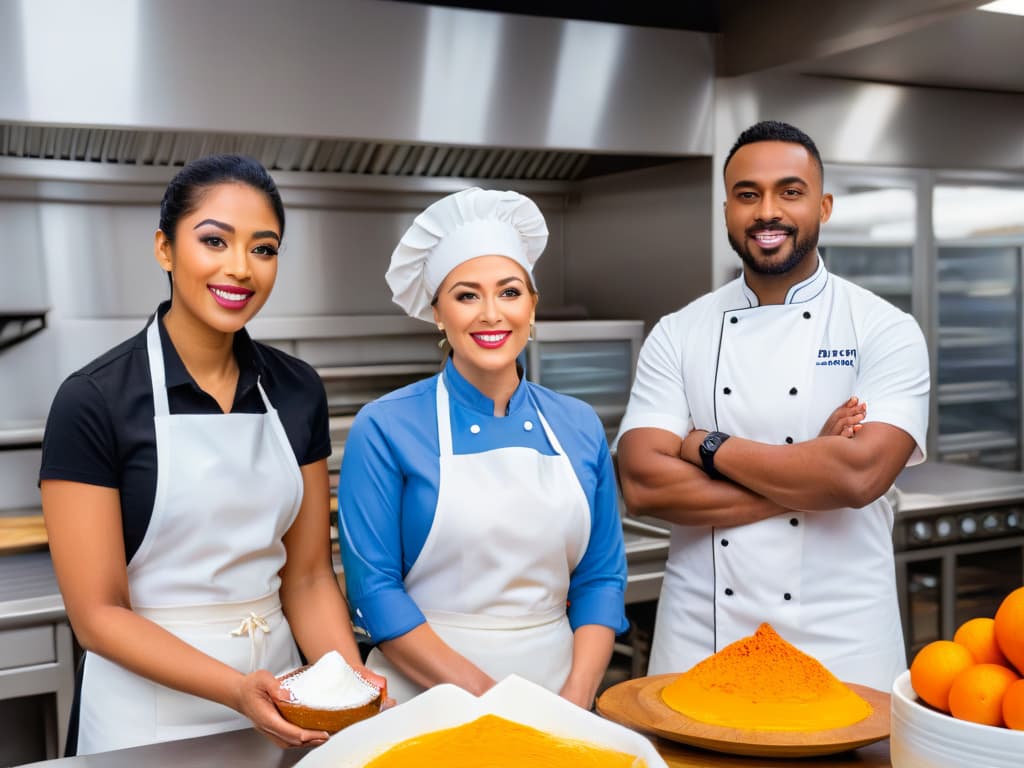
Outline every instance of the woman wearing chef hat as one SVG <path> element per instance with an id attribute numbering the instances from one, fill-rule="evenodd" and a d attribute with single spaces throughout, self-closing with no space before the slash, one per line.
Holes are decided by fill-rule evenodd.
<path id="1" fill-rule="evenodd" d="M 295 727 L 278 714 L 272 698 L 283 695 L 274 676 L 299 666 L 296 642 L 311 661 L 335 649 L 361 669 L 361 660 L 329 556 L 328 427 L 326 396 L 316 372 L 302 361 L 251 340 L 244 327 L 265 303 L 273 287 L 285 221 L 281 200 L 272 178 L 256 160 L 230 155 L 201 158 L 180 171 L 165 191 L 154 248 L 157 264 L 169 274 L 173 296 L 158 307 L 145 329 L 68 377 L 57 393 L 47 423 L 40 476 L 43 508 L 55 570 L 72 626 L 85 649 L 77 723 L 77 752 L 83 754 L 255 726 L 280 746 L 321 743 L 328 734 Z"/>
<path id="2" fill-rule="evenodd" d="M 447 196 L 421 212 L 395 249 L 386 277 L 395 301 L 412 317 L 436 324 L 449 355 L 440 374 L 392 393 L 362 408 L 347 438 L 339 488 L 342 550 L 348 595 L 355 621 L 376 645 L 367 663 L 387 675 L 390 695 L 400 702 L 433 685 L 447 681 L 478 695 L 510 672 L 525 677 L 589 709 L 610 657 L 615 633 L 624 630 L 625 557 L 613 468 L 602 425 L 590 405 L 526 381 L 517 360 L 531 336 L 537 299 L 532 270 L 548 239 L 544 218 L 535 204 L 521 194 L 472 188 Z"/>

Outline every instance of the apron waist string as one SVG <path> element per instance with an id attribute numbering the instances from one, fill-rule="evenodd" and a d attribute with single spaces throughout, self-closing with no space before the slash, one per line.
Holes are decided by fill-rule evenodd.
<path id="1" fill-rule="evenodd" d="M 198 630 L 214 635 L 241 637 L 248 636 L 250 647 L 250 672 L 258 668 L 259 662 L 263 657 L 264 636 L 272 631 L 273 618 L 282 612 L 278 593 L 274 593 L 255 600 L 193 606 L 153 607 L 136 607 L 136 612 L 169 630 Z"/>
<path id="2" fill-rule="evenodd" d="M 257 669 L 257 662 L 262 656 L 264 635 L 268 634 L 271 630 L 269 625 L 263 616 L 250 612 L 248 617 L 242 620 L 237 629 L 233 630 L 230 634 L 237 637 L 248 635 L 250 640 L 250 652 L 249 673 Z"/>
<path id="3" fill-rule="evenodd" d="M 557 606 L 547 611 L 513 616 L 505 616 L 486 614 L 470 614 L 427 609 L 422 610 L 429 624 L 484 630 L 515 630 L 546 625 L 561 620 L 567 620 L 565 607 Z"/>

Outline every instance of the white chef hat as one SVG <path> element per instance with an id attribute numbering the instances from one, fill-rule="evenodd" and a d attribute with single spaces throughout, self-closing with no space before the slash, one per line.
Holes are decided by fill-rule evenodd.
<path id="1" fill-rule="evenodd" d="M 404 309 L 409 316 L 433 322 L 431 303 L 440 285 L 452 269 L 470 259 L 485 255 L 500 255 L 510 258 L 522 266 L 533 284 L 532 268 L 546 245 L 548 233 L 543 215 L 530 199 L 513 191 L 484 190 L 474 187 L 443 197 L 418 215 L 393 252 L 386 280 L 393 293 L 393 301 Z"/>

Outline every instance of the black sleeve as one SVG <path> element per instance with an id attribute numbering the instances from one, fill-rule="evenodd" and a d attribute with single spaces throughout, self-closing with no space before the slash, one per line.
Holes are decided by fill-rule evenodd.
<path id="1" fill-rule="evenodd" d="M 311 386 L 310 391 L 317 393 L 311 404 L 310 417 L 310 439 L 305 459 L 300 461 L 300 465 L 306 465 L 325 458 L 331 455 L 332 449 L 329 430 L 329 416 L 327 398 L 323 384 L 316 372 L 310 367 L 310 372 L 315 380 L 315 388 Z"/>
<path id="2" fill-rule="evenodd" d="M 43 439 L 40 479 L 60 479 L 115 488 L 120 485 L 120 470 L 113 424 L 108 405 L 99 390 L 86 374 L 74 374 L 63 382 L 54 399 L 47 420 Z"/>

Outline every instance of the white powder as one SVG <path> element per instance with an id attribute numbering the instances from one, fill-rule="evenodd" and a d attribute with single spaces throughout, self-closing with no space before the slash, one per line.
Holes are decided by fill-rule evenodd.
<path id="1" fill-rule="evenodd" d="M 282 686 L 290 692 L 292 702 L 316 709 L 329 710 L 347 709 L 368 703 L 379 694 L 379 690 L 356 673 L 337 651 L 331 651 L 306 670 L 283 681 Z"/>

